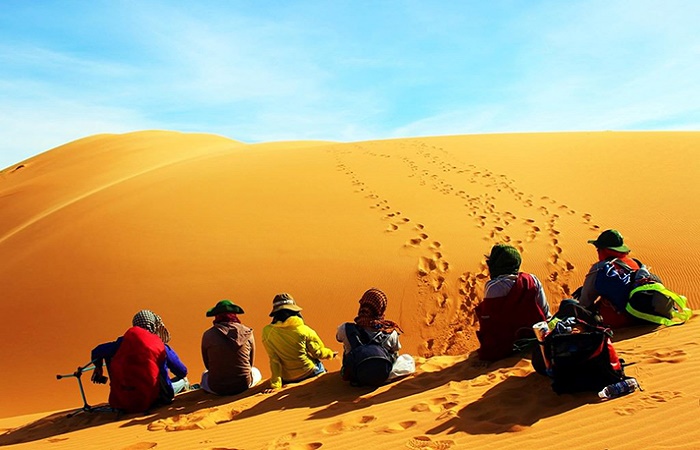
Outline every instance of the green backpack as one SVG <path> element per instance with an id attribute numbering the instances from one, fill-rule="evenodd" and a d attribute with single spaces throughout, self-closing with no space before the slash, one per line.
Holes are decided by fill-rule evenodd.
<path id="1" fill-rule="evenodd" d="M 666 288 L 657 277 L 653 275 L 643 266 L 634 273 L 634 287 L 630 293 L 626 307 L 626 311 L 633 316 L 649 322 L 670 326 L 682 324 L 692 316 L 692 310 L 687 307 L 687 298 Z"/>

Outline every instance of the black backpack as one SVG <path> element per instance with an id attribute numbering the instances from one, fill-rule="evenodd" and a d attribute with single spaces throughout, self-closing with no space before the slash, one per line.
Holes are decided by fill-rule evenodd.
<path id="1" fill-rule="evenodd" d="M 378 386 L 385 383 L 392 369 L 394 361 L 391 354 L 384 346 L 391 334 L 379 333 L 372 340 L 363 328 L 351 323 L 345 323 L 345 333 L 351 345 L 351 350 L 343 356 L 343 373 L 345 378 L 349 380 L 352 385 L 359 386 Z"/>
<path id="2" fill-rule="evenodd" d="M 594 316 L 584 308 L 573 302 L 562 303 L 560 310 L 554 317 L 561 321 L 545 338 L 543 343 L 534 349 L 532 360 L 533 366 L 538 372 L 550 376 L 553 390 L 558 394 L 580 392 L 597 392 L 609 385 L 626 379 L 623 365 L 624 361 L 619 358 L 611 342 L 612 331 L 600 325 Z M 573 333 L 569 326 L 579 328 Z"/>

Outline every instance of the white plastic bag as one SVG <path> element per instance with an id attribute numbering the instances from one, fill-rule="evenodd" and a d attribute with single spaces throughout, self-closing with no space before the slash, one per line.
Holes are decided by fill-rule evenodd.
<path id="1" fill-rule="evenodd" d="M 412 356 L 407 354 L 400 354 L 397 358 L 393 365 L 392 370 L 387 380 L 389 381 L 394 379 L 414 373 L 416 369 L 415 362 Z"/>

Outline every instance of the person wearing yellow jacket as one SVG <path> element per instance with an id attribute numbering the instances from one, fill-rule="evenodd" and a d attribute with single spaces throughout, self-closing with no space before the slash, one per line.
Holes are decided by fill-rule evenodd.
<path id="1" fill-rule="evenodd" d="M 270 387 L 264 391 L 268 393 L 281 388 L 283 384 L 299 382 L 326 372 L 321 359 L 331 359 L 337 356 L 337 352 L 325 346 L 316 332 L 305 324 L 301 315 L 302 308 L 298 306 L 290 294 L 284 293 L 275 296 L 273 300 L 273 308 L 271 313 L 272 323 L 264 327 L 262 333 L 262 340 L 269 357 L 271 370 Z"/>

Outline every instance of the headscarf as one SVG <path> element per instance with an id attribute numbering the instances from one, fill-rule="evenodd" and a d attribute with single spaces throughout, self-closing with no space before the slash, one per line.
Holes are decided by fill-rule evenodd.
<path id="1" fill-rule="evenodd" d="M 599 261 L 603 261 L 611 258 L 615 258 L 622 259 L 628 256 L 629 252 L 621 252 L 617 251 L 607 248 L 598 248 L 597 250 Z"/>
<path id="2" fill-rule="evenodd" d="M 241 323 L 240 319 L 238 318 L 237 314 L 228 312 L 230 313 L 220 313 L 216 315 L 214 320 L 213 322 L 214 324 L 221 323 Z"/>
<path id="3" fill-rule="evenodd" d="M 132 324 L 133 326 L 137 326 L 146 330 L 160 337 L 161 340 L 166 344 L 170 341 L 171 337 L 160 316 L 149 310 L 141 310 L 133 317 Z"/>
<path id="4" fill-rule="evenodd" d="M 365 292 L 359 301 L 360 305 L 358 315 L 355 319 L 355 323 L 360 326 L 381 331 L 388 334 L 396 330 L 401 333 L 404 333 L 398 324 L 390 320 L 385 320 L 384 315 L 388 300 L 386 294 L 380 290 L 375 288 L 371 288 Z"/>

